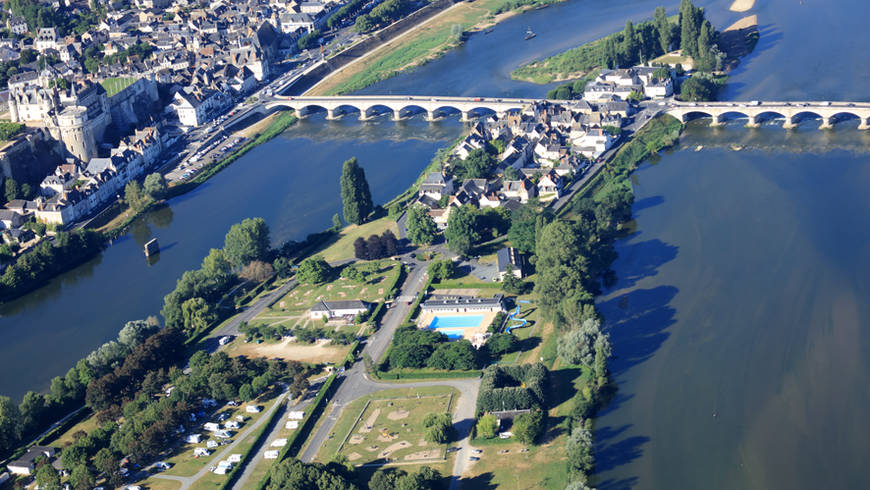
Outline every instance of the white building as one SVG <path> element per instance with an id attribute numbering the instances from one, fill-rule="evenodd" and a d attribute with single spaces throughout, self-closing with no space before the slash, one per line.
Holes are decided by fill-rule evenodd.
<path id="1" fill-rule="evenodd" d="M 325 317 L 329 319 L 345 317 L 354 317 L 362 312 L 366 312 L 370 309 L 368 304 L 360 300 L 328 301 L 321 300 L 309 310 L 309 318 L 313 320 L 321 319 Z"/>

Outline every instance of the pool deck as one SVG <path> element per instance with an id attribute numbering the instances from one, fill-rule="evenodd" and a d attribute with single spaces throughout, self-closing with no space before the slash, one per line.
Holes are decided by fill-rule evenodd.
<path id="1" fill-rule="evenodd" d="M 427 328 L 436 316 L 444 318 L 451 317 L 481 316 L 483 317 L 478 327 L 463 328 L 463 338 L 472 341 L 475 335 L 485 333 L 495 317 L 498 313 L 492 312 L 454 313 L 442 313 L 434 314 L 432 312 L 421 314 L 417 322 L 418 328 Z M 446 329 L 453 330 L 453 326 Z"/>

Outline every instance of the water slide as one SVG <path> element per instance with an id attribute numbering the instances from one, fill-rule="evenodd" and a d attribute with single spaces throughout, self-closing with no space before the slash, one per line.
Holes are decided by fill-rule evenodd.
<path id="1" fill-rule="evenodd" d="M 506 333 L 510 333 L 512 329 L 517 328 L 521 328 L 527 325 L 527 320 L 523 318 L 519 318 L 515 317 L 520 314 L 520 306 L 518 305 L 515 311 L 508 316 L 508 322 L 514 321 L 518 323 L 512 324 L 508 324 L 505 329 Z M 522 301 L 520 302 L 528 303 L 528 301 Z"/>

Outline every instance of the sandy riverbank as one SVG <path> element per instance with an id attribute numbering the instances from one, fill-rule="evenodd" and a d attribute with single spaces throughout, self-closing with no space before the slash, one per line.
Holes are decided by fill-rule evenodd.
<path id="1" fill-rule="evenodd" d="M 335 72 L 329 74 L 305 93 L 305 95 L 327 95 L 356 90 L 433 60 L 442 56 L 463 42 L 457 37 L 456 26 L 460 26 L 462 33 L 481 31 L 522 12 L 537 7 L 529 6 L 495 15 L 495 11 L 507 4 L 511 0 L 479 0 L 473 3 L 464 2 L 458 3 L 373 50 Z"/>
<path id="2" fill-rule="evenodd" d="M 730 7 L 729 10 L 736 12 L 744 12 L 749 10 L 754 7 L 755 0 L 735 0 Z"/>

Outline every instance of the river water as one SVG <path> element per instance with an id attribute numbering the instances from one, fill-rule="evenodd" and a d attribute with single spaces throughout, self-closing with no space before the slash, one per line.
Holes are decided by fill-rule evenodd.
<path id="1" fill-rule="evenodd" d="M 868 319 L 868 233 L 870 174 L 870 136 L 854 130 L 854 121 L 823 133 L 811 122 L 790 133 L 773 126 L 750 131 L 735 124 L 718 130 L 692 123 L 677 148 L 635 174 L 637 232 L 617 244 L 619 283 L 599 301 L 615 344 L 612 368 L 619 389 L 615 400 L 596 421 L 598 470 L 593 482 L 601 489 L 626 488 L 869 488 L 870 477 L 861 465 L 868 455 L 861 436 L 870 432 L 863 414 L 870 411 L 869 342 L 861 327 Z M 247 155 L 196 191 L 173 201 L 170 209 L 156 212 L 94 261 L 62 277 L 36 293 L 0 308 L 0 329 L 6 341 L 0 348 L 0 391 L 18 396 L 26 389 L 40 387 L 102 341 L 112 337 L 125 320 L 156 313 L 181 271 L 196 267 L 208 248 L 220 246 L 228 226 L 247 216 L 264 216 L 278 242 L 324 228 L 338 208 L 338 175 L 341 162 L 354 154 L 362 160 L 377 201 L 387 200 L 411 182 L 437 149 L 459 135 L 460 125 L 449 120 L 431 127 L 416 119 L 403 124 L 326 123 L 315 117 Z M 763 99 L 867 100 L 870 68 L 867 58 L 869 5 L 862 1 L 756 0 L 762 37 L 755 51 L 734 73 L 722 97 L 734 100 Z M 660 1 L 574 1 L 509 19 L 489 34 L 476 34 L 464 46 L 419 69 L 364 90 L 368 93 L 510 96 L 542 96 L 548 88 L 509 80 L 508 73 L 517 65 L 621 29 L 626 19 L 643 20 Z M 728 11 L 729 0 L 698 2 L 717 26 L 725 26 L 742 16 Z M 166 248 L 157 264 L 148 266 L 141 255 L 141 243 L 154 234 Z M 532 41 L 521 40 L 528 26 L 539 35 Z"/>

